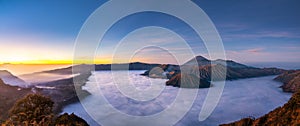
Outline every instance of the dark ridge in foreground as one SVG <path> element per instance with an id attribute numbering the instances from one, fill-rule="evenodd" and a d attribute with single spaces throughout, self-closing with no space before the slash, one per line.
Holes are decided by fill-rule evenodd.
<path id="1" fill-rule="evenodd" d="M 290 70 L 292 71 L 288 71 L 280 75 L 274 79 L 274 80 L 282 82 L 284 84 L 280 87 L 282 88 L 284 92 L 293 92 L 291 93 L 298 91 L 296 90 L 300 90 L 300 70 Z"/>
<path id="2" fill-rule="evenodd" d="M 1 123 L 1 119 L 2 121 L 8 118 L 8 110 L 14 105 L 17 100 L 28 94 L 33 93 L 31 90 L 32 89 L 26 89 L 15 86 L 11 86 L 7 84 L 6 84 L 0 79 L 0 114 L 0 125 Z"/>
<path id="3" fill-rule="evenodd" d="M 279 107 L 265 115 L 261 117 L 256 119 L 252 118 L 246 118 L 239 120 L 239 121 L 228 124 L 223 124 L 220 126 L 259 126 L 268 125 L 277 126 L 281 125 L 290 126 L 299 126 L 300 124 L 300 90 L 298 90 L 298 92 L 293 95 L 290 99 L 283 107 Z"/>
<path id="4" fill-rule="evenodd" d="M 70 115 L 66 113 L 60 116 L 53 113 L 53 109 L 54 103 L 51 98 L 38 94 L 29 94 L 24 97 L 18 100 L 9 111 L 9 118 L 4 121 L 0 122 L 1 125 L 16 126 L 88 126 L 87 122 L 81 118 L 74 114 Z"/>
<path id="5" fill-rule="evenodd" d="M 75 76 L 70 78 L 52 81 L 48 82 L 38 83 L 34 85 L 31 85 L 30 88 L 23 88 L 4 83 L 0 77 L 0 113 L 0 121 L 3 120 L 7 119 L 8 112 L 9 110 L 17 100 L 28 94 L 40 94 L 51 98 L 54 102 L 54 113 L 57 114 L 61 112 L 64 106 L 77 102 L 81 99 L 85 98 L 86 96 L 90 95 L 90 93 L 82 89 L 81 87 L 85 85 L 85 84 L 88 80 L 88 78 L 91 74 L 91 68 L 87 65 L 79 65 L 74 68 L 73 69 L 74 70 L 79 74 Z M 70 67 L 68 68 L 60 69 L 48 71 L 40 72 L 41 74 L 49 72 L 57 74 L 67 74 L 72 71 L 72 67 L 71 69 Z M 36 73 L 35 72 L 32 76 L 36 75 Z"/>

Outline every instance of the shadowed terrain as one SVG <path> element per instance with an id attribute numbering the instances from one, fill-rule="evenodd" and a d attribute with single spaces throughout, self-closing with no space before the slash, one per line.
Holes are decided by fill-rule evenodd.
<path id="1" fill-rule="evenodd" d="M 190 87 L 190 83 L 195 82 L 189 77 L 194 76 L 198 78 L 198 81 L 205 82 L 205 81 L 209 82 L 213 80 L 215 81 L 230 80 L 257 77 L 272 75 L 277 75 L 282 73 L 286 71 L 286 70 L 274 68 L 257 68 L 238 63 L 230 60 L 209 60 L 201 56 L 197 56 L 184 64 L 180 66 L 176 65 L 166 64 L 168 65 L 160 65 L 149 70 L 141 75 L 147 76 L 153 78 L 166 78 L 171 79 L 165 85 L 170 85 L 178 87 L 186 87 L 191 88 L 200 87 L 208 87 L 206 86 L 194 86 Z M 182 75 L 188 75 L 189 79 L 184 79 L 184 82 L 180 83 Z"/>
<path id="2" fill-rule="evenodd" d="M 33 93 L 31 90 L 32 89 L 26 89 L 14 86 L 9 86 L 11 85 L 6 84 L 0 79 L 0 112 L 0 121 L 5 119 L 8 118 L 8 110 L 14 105 L 17 100 L 23 97 L 28 94 Z"/>
<path id="3" fill-rule="evenodd" d="M 88 82 L 88 78 L 91 74 L 89 65 L 78 65 L 73 68 L 74 73 L 77 73 L 74 77 L 63 79 L 59 79 L 51 81 L 45 81 L 47 82 L 41 81 L 40 82 L 25 87 L 27 88 L 21 88 L 25 86 L 20 85 L 16 86 L 11 86 L 11 84 L 4 83 L 0 77 L 0 111 L 1 115 L 0 116 L 0 120 L 7 119 L 8 111 L 13 105 L 17 100 L 28 94 L 33 93 L 41 94 L 50 97 L 54 101 L 54 105 L 53 109 L 56 114 L 60 113 L 65 105 L 66 105 L 80 101 L 78 97 L 83 98 L 90 94 L 86 91 L 80 88 L 84 85 L 87 80 Z M 72 75 L 72 66 L 67 68 L 53 70 L 35 73 L 31 74 L 31 79 L 35 78 L 39 79 L 41 73 L 42 74 L 48 73 L 62 75 L 67 74 Z M 14 76 L 6 70 L 5 75 L 11 75 L 8 81 L 13 83 L 12 79 L 16 79 L 21 82 L 26 82 Z"/>

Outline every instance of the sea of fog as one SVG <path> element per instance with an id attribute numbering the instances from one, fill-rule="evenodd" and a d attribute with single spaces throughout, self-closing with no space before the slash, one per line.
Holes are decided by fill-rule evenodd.
<path id="1" fill-rule="evenodd" d="M 250 63 L 243 63 L 250 66 L 252 66 L 262 68 L 267 68 L 274 67 L 288 70 L 299 69 L 300 69 L 300 62 L 252 62 Z"/>
<path id="2" fill-rule="evenodd" d="M 74 113 L 85 119 L 91 126 L 100 125 L 94 120 L 98 120 L 100 124 L 123 125 L 135 125 L 132 122 L 139 122 L 138 118 L 133 117 L 145 117 L 158 115 L 166 109 L 171 106 L 179 92 L 179 88 L 167 86 L 164 87 L 166 79 L 156 79 L 140 76 L 144 71 L 129 71 L 129 74 L 125 71 L 118 71 L 115 73 L 108 71 L 101 71 L 99 72 L 94 72 L 87 83 L 83 88 L 91 93 L 91 95 L 81 101 L 85 108 L 79 103 L 72 104 L 65 107 L 63 111 L 69 113 Z M 190 110 L 185 114 L 181 120 L 176 123 L 177 126 L 196 125 L 213 126 L 238 120 L 245 117 L 259 117 L 280 106 L 287 102 L 292 95 L 289 93 L 285 93 L 278 87 L 282 84 L 273 80 L 274 76 L 263 77 L 237 80 L 231 81 L 227 81 L 220 100 L 212 114 L 205 120 L 200 122 L 198 118 L 202 106 L 209 89 L 199 89 L 197 96 Z M 142 121 L 136 125 L 141 125 L 145 123 L 151 124 L 152 123 L 164 125 L 167 122 L 175 121 L 175 118 L 181 117 L 182 112 L 185 107 L 190 101 L 183 99 L 179 99 L 181 100 L 175 111 L 169 112 L 168 116 L 163 116 L 153 121 Z M 119 115 L 120 113 L 132 117 L 132 120 Z M 189 92 L 196 89 L 180 89 L 184 92 Z M 218 84 L 214 84 L 211 88 L 218 88 Z M 117 111 L 111 111 L 110 107 Z M 121 75 L 127 75 L 120 78 Z M 136 88 L 133 91 L 132 87 Z M 190 96 L 184 96 L 187 98 Z"/>

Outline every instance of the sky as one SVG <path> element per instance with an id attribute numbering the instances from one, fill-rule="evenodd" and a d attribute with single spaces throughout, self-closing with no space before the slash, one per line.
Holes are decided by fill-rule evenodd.
<path id="1" fill-rule="evenodd" d="M 60 64 L 72 62 L 74 45 L 78 34 L 82 26 L 89 16 L 98 8 L 106 2 L 102 0 L 14 0 L 0 0 L 0 63 Z M 244 63 L 259 62 L 300 62 L 300 16 L 298 12 L 300 12 L 300 1 L 296 0 L 267 0 L 263 1 L 259 0 L 246 1 L 228 0 L 217 0 L 213 1 L 207 0 L 194 0 L 193 2 L 204 10 L 216 27 L 223 41 L 227 59 L 233 60 Z M 133 62 L 137 61 L 153 63 L 176 63 L 172 50 L 182 57 L 185 57 L 185 52 L 190 49 L 183 45 L 185 40 L 195 55 L 201 55 L 209 58 L 206 48 L 203 42 L 190 26 L 173 16 L 155 12 L 143 12 L 128 16 L 118 21 L 105 35 L 99 46 L 95 59 L 96 63 L 110 63 Z M 140 49 L 134 45 L 145 43 L 150 45 L 159 44 L 161 48 L 151 46 Z M 119 13 L 113 11 L 109 13 Z M 119 47 L 123 43 L 128 43 Z M 119 50 L 115 50 L 118 46 Z M 131 59 L 123 59 L 126 57 Z"/>

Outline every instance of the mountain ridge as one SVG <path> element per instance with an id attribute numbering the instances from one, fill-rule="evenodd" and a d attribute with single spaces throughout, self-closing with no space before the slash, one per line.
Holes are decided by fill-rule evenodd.
<path id="1" fill-rule="evenodd" d="M 4 70 L 0 70 L 0 77 L 4 83 L 5 83 L 12 86 L 18 86 L 23 88 L 27 88 L 31 85 L 18 77 L 9 72 L 10 71 Z"/>
<path id="2" fill-rule="evenodd" d="M 181 66 L 177 65 L 172 65 L 168 64 L 164 65 L 160 65 L 154 68 L 150 69 L 149 69 L 144 73 L 142 75 L 155 78 L 160 77 L 170 79 L 167 84 L 168 85 L 171 83 L 173 86 L 180 87 L 182 86 L 179 86 L 185 83 L 178 83 L 181 81 L 180 77 L 176 76 L 176 75 L 181 73 L 184 72 L 184 73 L 180 75 L 184 75 L 189 74 L 197 77 L 202 80 L 198 80 L 200 81 L 215 81 L 230 80 L 246 78 L 265 76 L 272 75 L 277 75 L 282 73 L 286 71 L 285 70 L 276 68 L 258 68 L 249 66 L 230 60 L 220 60 L 222 59 L 214 60 L 209 60 L 204 57 L 200 56 L 198 56 L 189 60 Z M 185 78 L 186 85 L 189 85 Z M 186 79 L 191 81 L 195 79 L 193 79 Z M 173 80 L 173 77 L 177 77 L 175 78 Z M 172 82 L 172 81 L 176 81 L 177 82 Z M 181 87 L 186 87 L 187 86 L 183 86 Z M 160 70 L 157 69 L 162 69 Z M 185 76 L 188 77 L 190 76 Z M 206 87 L 208 86 L 203 86 Z"/>

